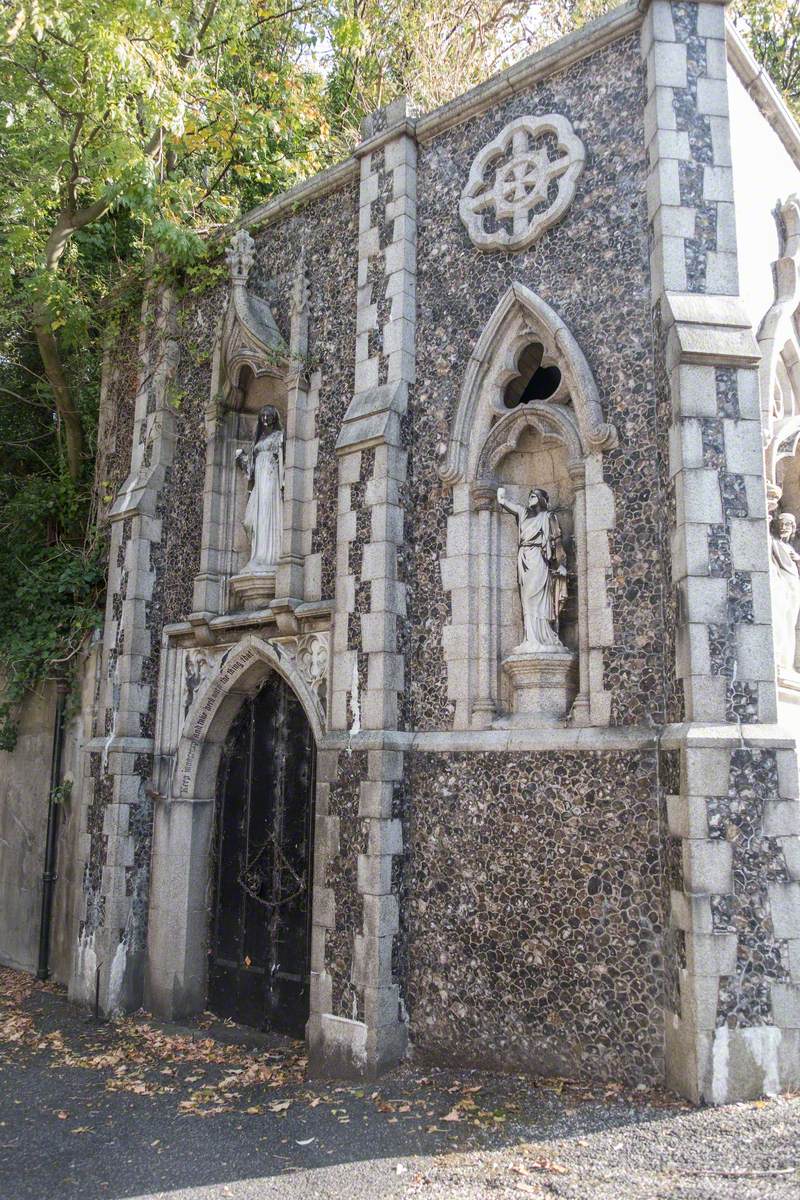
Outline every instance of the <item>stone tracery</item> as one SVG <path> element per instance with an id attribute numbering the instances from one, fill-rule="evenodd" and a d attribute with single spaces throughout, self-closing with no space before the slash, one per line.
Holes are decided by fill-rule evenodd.
<path id="1" fill-rule="evenodd" d="M 616 432 L 606 421 L 592 374 L 574 338 L 552 309 L 522 285 L 514 284 L 500 301 L 470 359 L 439 476 L 453 487 L 453 514 L 448 521 L 448 552 L 441 565 L 445 586 L 450 592 L 453 622 L 443 633 L 451 699 L 456 701 L 456 727 L 483 726 L 510 720 L 514 724 L 562 723 L 569 713 L 573 724 L 608 723 L 608 708 L 602 686 L 602 648 L 611 636 L 610 612 L 606 597 L 605 570 L 608 548 L 604 531 L 613 525 L 613 498 L 602 477 L 600 452 L 616 445 Z M 498 486 L 506 491 L 509 511 L 516 511 L 533 486 L 547 490 L 554 519 L 563 529 L 566 558 L 563 581 L 569 598 L 561 624 L 561 649 L 534 662 L 516 653 L 524 635 L 517 576 L 518 539 L 507 518 L 500 518 L 496 497 Z M 548 363 L 554 385 L 548 398 L 523 402 L 524 386 L 510 410 L 506 398 L 524 363 Z M 595 534 L 588 540 L 587 504 Z"/>
<path id="2" fill-rule="evenodd" d="M 481 250 L 523 250 L 545 230 L 559 220 L 572 200 L 585 157 L 585 150 L 567 118 L 559 114 L 551 113 L 543 116 L 521 116 L 512 121 L 475 156 L 460 202 L 459 212 L 473 243 Z"/>

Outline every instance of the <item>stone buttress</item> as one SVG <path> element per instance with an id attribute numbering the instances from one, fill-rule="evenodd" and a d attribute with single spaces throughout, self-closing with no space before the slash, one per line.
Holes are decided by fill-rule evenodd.
<path id="1" fill-rule="evenodd" d="M 724 4 L 653 2 L 645 13 L 641 44 L 647 77 L 648 215 L 651 231 L 652 302 L 662 468 L 665 558 L 672 566 L 665 580 L 667 642 L 674 625 L 674 650 L 665 663 L 669 723 L 661 737 L 660 773 L 664 802 L 664 846 L 670 898 L 666 1014 L 667 1084 L 695 1100 L 725 1102 L 797 1086 L 800 1075 L 800 829 L 796 742 L 778 727 L 757 367 L 759 351 L 739 293 L 730 143 Z"/>
<path id="2" fill-rule="evenodd" d="M 360 176 L 357 329 L 354 394 L 337 441 L 339 480 L 336 594 L 330 728 L 358 739 L 358 750 L 323 751 L 319 757 L 312 961 L 312 993 L 309 1039 L 312 1062 L 318 1070 L 370 1075 L 403 1055 L 407 1036 L 398 983 L 392 969 L 393 945 L 399 929 L 398 880 L 394 865 L 403 849 L 398 795 L 403 775 L 403 751 L 392 744 L 392 732 L 399 728 L 399 696 L 405 685 L 399 630 L 406 609 L 401 565 L 404 536 L 403 494 L 407 463 L 405 414 L 414 377 L 416 245 L 416 146 L 403 99 L 367 119 L 358 155 Z"/>
<path id="3" fill-rule="evenodd" d="M 152 771 L 153 733 L 159 634 L 153 630 L 163 577 L 162 520 L 159 501 L 175 448 L 175 409 L 170 403 L 170 391 L 178 365 L 179 348 L 174 329 L 174 304 L 170 291 L 150 288 L 143 304 L 130 471 L 110 511 L 109 577 L 94 738 L 85 745 L 84 770 L 88 796 L 87 831 L 82 835 L 81 860 L 84 865 L 84 886 L 79 895 L 79 937 L 70 983 L 70 996 L 112 1014 L 140 1006 L 146 942 L 152 806 L 146 782 Z"/>

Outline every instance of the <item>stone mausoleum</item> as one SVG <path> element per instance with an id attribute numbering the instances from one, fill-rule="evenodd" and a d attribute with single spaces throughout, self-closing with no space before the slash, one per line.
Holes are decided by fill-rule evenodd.
<path id="1" fill-rule="evenodd" d="M 142 1006 L 176 1020 L 203 1010 L 306 1037 L 313 1070 L 343 1076 L 376 1074 L 404 1057 L 666 1085 L 695 1100 L 721 1102 L 800 1086 L 799 556 L 794 546 L 800 507 L 800 129 L 729 23 L 722 3 L 648 0 L 623 6 L 427 116 L 398 100 L 368 119 L 351 158 L 247 215 L 219 246 L 225 279 L 192 295 L 152 285 L 106 355 L 97 482 L 110 547 L 105 629 L 84 660 L 81 712 L 67 726 L 62 768 L 75 781 L 61 818 L 52 965 L 77 999 L 112 1013 Z M 0 950 L 22 966 L 38 925 L 39 815 L 23 856 L 6 819 L 3 884 L 30 913 Z M 6 812 L 20 804 L 49 753 L 46 711 L 7 760 Z"/>

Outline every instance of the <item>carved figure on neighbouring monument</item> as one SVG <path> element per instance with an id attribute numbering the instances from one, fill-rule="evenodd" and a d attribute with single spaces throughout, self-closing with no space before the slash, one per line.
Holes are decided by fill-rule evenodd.
<path id="1" fill-rule="evenodd" d="M 505 487 L 497 490 L 498 504 L 517 518 L 519 543 L 517 570 L 524 625 L 524 640 L 512 653 L 517 654 L 565 650 L 557 632 L 559 618 L 567 593 L 565 556 L 560 526 L 556 515 L 549 510 L 549 493 L 539 488 L 530 489 L 527 508 L 507 500 Z"/>
<path id="2" fill-rule="evenodd" d="M 283 437 L 278 413 L 274 406 L 266 405 L 259 411 L 250 452 L 237 451 L 237 464 L 247 473 L 250 493 L 243 521 L 244 528 L 250 542 L 251 557 L 242 574 L 254 574 L 274 572 L 281 550 L 283 519 L 283 484 L 284 480 Z"/>
<path id="3" fill-rule="evenodd" d="M 185 658 L 185 686 L 184 719 L 188 713 L 197 691 L 205 681 L 209 673 L 210 665 L 207 655 L 200 649 L 195 648 L 187 650 Z"/>
<path id="4" fill-rule="evenodd" d="M 800 556 L 790 544 L 796 533 L 796 521 L 792 513 L 778 512 L 772 521 L 771 552 L 773 607 L 773 623 L 776 661 L 780 670 L 794 672 L 797 652 L 797 629 L 800 616 Z"/>

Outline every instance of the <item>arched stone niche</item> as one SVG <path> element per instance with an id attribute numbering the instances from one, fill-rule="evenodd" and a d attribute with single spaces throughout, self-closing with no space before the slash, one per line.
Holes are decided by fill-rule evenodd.
<path id="1" fill-rule="evenodd" d="M 617 443 L 614 428 L 605 422 L 597 389 L 583 354 L 566 326 L 548 305 L 523 285 L 514 284 L 500 301 L 469 360 L 440 475 L 453 489 L 453 511 L 448 520 L 447 551 L 442 561 L 442 578 L 451 600 L 451 621 L 443 633 L 449 696 L 455 702 L 455 728 L 485 728 L 526 722 L 525 716 L 511 716 L 513 701 L 503 662 L 521 639 L 522 612 L 517 579 L 518 537 L 514 518 L 498 509 L 497 487 L 505 486 L 508 497 L 521 505 L 533 486 L 545 489 L 561 526 L 566 557 L 568 593 L 558 634 L 575 659 L 561 723 L 606 725 L 610 718 L 610 699 L 603 686 L 603 650 L 613 642 L 612 617 L 606 594 L 606 570 L 609 564 L 608 532 L 614 525 L 614 499 L 602 476 L 602 455 Z"/>
<path id="2" fill-rule="evenodd" d="M 174 1019 L 201 1011 L 205 1008 L 211 848 L 218 768 L 224 740 L 243 701 L 257 692 L 270 672 L 277 672 L 295 692 L 309 720 L 317 747 L 323 737 L 328 677 L 328 633 L 265 640 L 248 634 L 235 645 L 194 650 L 169 645 L 171 692 L 162 698 L 159 714 L 159 752 L 154 769 L 158 790 L 155 800 L 148 929 L 147 1003 L 160 1014 Z M 191 670 L 179 667 L 192 654 Z M 191 677 L 194 681 L 187 691 L 186 680 Z"/>
<path id="3" fill-rule="evenodd" d="M 320 375 L 306 372 L 308 345 L 308 292 L 304 260 L 298 261 L 291 301 L 291 326 L 288 343 L 277 328 L 268 304 L 249 290 L 248 279 L 255 255 L 254 242 L 242 229 L 233 237 L 227 257 L 231 272 L 231 290 L 215 348 L 210 396 L 206 412 L 206 465 L 201 566 L 194 585 L 194 616 L 212 616 L 235 611 L 264 608 L 267 604 L 292 610 L 299 602 L 321 599 L 321 566 L 318 555 L 311 555 L 311 542 L 316 516 L 313 492 L 313 474 L 317 456 L 316 417 Z M 259 410 L 269 404 L 277 410 L 284 435 L 283 539 L 276 574 L 270 579 L 248 579 L 240 575 L 251 553 L 242 523 L 248 496 L 247 475 L 237 467 L 237 451 L 249 452 Z"/>

